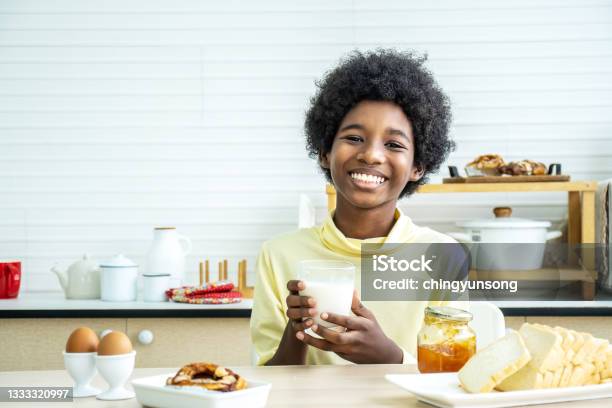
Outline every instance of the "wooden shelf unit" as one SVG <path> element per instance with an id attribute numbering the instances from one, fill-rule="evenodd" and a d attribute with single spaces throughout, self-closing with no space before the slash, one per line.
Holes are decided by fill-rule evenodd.
<path id="1" fill-rule="evenodd" d="M 567 182 L 535 182 L 513 183 L 496 183 L 436 184 L 429 184 L 421 186 L 416 192 L 421 193 L 432 193 L 436 194 L 459 193 L 528 192 L 568 192 L 568 217 L 567 240 L 568 246 L 580 244 L 590 244 L 595 243 L 595 194 L 597 187 L 597 181 L 569 181 Z M 582 283 L 582 297 L 586 300 L 593 300 L 596 292 L 596 281 L 583 276 L 577 279 Z M 594 249 L 584 248 L 582 252 L 582 261 L 586 270 L 595 270 L 595 258 Z M 333 185 L 327 184 L 326 191 L 328 198 L 328 211 L 334 210 L 336 203 L 336 193 Z M 572 265 L 578 262 L 571 255 L 569 261 Z M 579 275 L 584 272 L 575 271 L 573 276 Z M 539 278 L 544 278 L 545 274 Z"/>

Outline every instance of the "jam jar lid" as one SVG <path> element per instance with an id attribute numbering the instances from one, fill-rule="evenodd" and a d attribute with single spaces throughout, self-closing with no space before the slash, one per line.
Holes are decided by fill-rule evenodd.
<path id="1" fill-rule="evenodd" d="M 432 307 L 427 307 L 425 310 L 425 315 L 433 317 L 452 321 L 463 322 L 468 322 L 472 320 L 473 316 L 470 312 L 461 309 L 445 306 L 434 306 Z"/>

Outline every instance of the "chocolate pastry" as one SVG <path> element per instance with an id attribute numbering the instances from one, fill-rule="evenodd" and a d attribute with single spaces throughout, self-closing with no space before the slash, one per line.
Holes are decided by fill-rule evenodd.
<path id="1" fill-rule="evenodd" d="M 247 383 L 245 379 L 229 369 L 210 363 L 200 362 L 186 365 L 181 368 L 175 376 L 167 379 L 166 385 L 185 386 L 198 386 L 210 390 L 225 392 L 229 392 L 243 389 L 247 387 Z"/>
<path id="2" fill-rule="evenodd" d="M 502 174 L 513 175 L 513 176 L 522 175 L 542 175 L 546 174 L 546 166 L 542 163 L 530 160 L 522 160 L 520 161 L 514 161 L 500 167 L 499 170 Z"/>

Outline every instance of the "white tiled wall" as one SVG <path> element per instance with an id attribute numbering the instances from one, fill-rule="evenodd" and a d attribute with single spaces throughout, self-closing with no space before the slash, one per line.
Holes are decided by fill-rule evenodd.
<path id="1" fill-rule="evenodd" d="M 55 277 L 47 270 L 55 262 L 65 265 L 85 251 L 100 259 L 120 251 L 141 262 L 155 225 L 175 225 L 194 240 L 194 252 L 189 259 L 190 276 L 194 277 L 198 258 L 228 258 L 233 262 L 245 257 L 252 266 L 262 239 L 296 226 L 298 193 L 309 193 L 322 213 L 325 203 L 322 177 L 305 153 L 301 127 L 308 99 L 314 90 L 313 82 L 351 48 L 395 47 L 429 53 L 429 66 L 453 101 L 455 122 L 452 131 L 459 145 L 448 164 L 462 165 L 481 152 L 498 152 L 509 160 L 528 157 L 546 162 L 559 162 L 574 179 L 606 179 L 612 172 L 612 0 L 383 1 L 150 1 L 4 0 L 0 2 L 0 258 L 23 258 L 26 290 L 60 290 Z M 452 228 L 452 221 L 487 215 L 495 204 L 511 204 L 519 216 L 562 221 L 566 194 L 544 194 L 416 196 L 401 204 L 416 221 L 444 231 Z"/>

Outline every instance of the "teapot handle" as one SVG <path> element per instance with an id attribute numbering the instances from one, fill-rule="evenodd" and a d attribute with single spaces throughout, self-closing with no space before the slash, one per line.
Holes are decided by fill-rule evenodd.
<path id="1" fill-rule="evenodd" d="M 182 248 L 183 246 L 183 255 L 187 255 L 191 252 L 192 248 L 192 244 L 191 240 L 187 237 L 179 234 L 178 238 L 181 243 Z"/>

